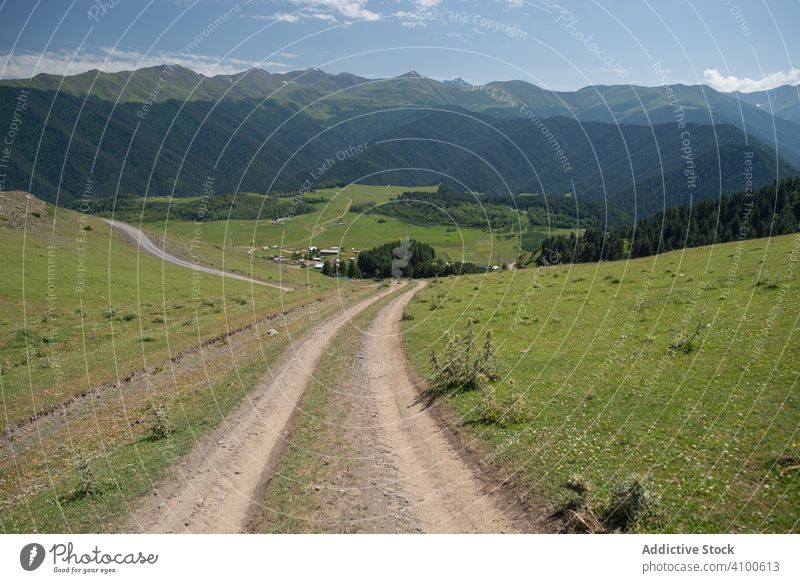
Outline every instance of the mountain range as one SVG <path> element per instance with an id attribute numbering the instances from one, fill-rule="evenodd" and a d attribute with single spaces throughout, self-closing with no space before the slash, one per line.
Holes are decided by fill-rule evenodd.
<path id="1" fill-rule="evenodd" d="M 800 165 L 800 100 L 796 86 L 755 93 L 721 93 L 703 85 L 633 86 L 593 86 L 570 92 L 551 91 L 524 81 L 501 81 L 475 86 L 458 79 L 443 83 L 412 72 L 389 79 L 370 79 L 347 73 L 331 74 L 315 69 L 280 74 L 254 69 L 234 75 L 204 76 L 179 66 L 165 65 L 118 73 L 89 72 L 74 76 L 38 75 L 31 79 L 0 80 L 0 127 L 9 129 L 21 94 L 25 102 L 8 160 L 6 188 L 28 189 L 50 201 L 75 199 L 91 184 L 94 195 L 137 194 L 190 196 L 198 194 L 208 176 L 215 176 L 215 191 L 222 194 L 241 190 L 263 192 L 299 190 L 358 180 L 364 183 L 418 185 L 452 182 L 480 192 L 565 194 L 605 201 L 639 217 L 671 206 L 741 190 L 751 181 L 755 188 L 796 172 Z"/>

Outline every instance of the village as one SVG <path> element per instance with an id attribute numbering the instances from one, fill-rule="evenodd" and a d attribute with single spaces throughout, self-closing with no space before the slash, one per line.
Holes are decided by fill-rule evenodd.
<path id="1" fill-rule="evenodd" d="M 343 248 L 335 246 L 324 248 L 313 246 L 306 248 L 282 248 L 278 245 L 267 245 L 259 247 L 261 252 L 271 254 L 260 257 L 275 263 L 293 266 L 302 269 L 312 269 L 325 270 L 326 263 L 331 267 L 335 267 L 343 262 L 355 262 L 361 250 L 354 247 L 350 249 L 350 255 L 346 258 L 339 257 L 348 252 Z M 246 253 L 253 257 L 259 249 L 258 247 L 250 247 Z"/>

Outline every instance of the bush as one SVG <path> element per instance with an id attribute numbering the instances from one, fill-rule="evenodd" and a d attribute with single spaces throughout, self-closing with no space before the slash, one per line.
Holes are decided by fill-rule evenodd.
<path id="1" fill-rule="evenodd" d="M 682 332 L 673 340 L 669 347 L 669 350 L 674 353 L 680 351 L 687 353 L 691 352 L 694 349 L 693 342 L 700 338 L 703 327 L 703 319 L 701 314 L 701 318 L 699 319 L 695 329 L 692 333 Z"/>
<path id="2" fill-rule="evenodd" d="M 159 400 L 149 400 L 145 408 L 145 414 L 150 417 L 150 422 L 148 430 L 149 438 L 155 441 L 164 439 L 170 435 L 173 430 L 167 410 L 163 402 Z"/>
<path id="3" fill-rule="evenodd" d="M 82 454 L 78 454 L 75 464 L 74 470 L 78 478 L 78 483 L 72 494 L 68 499 L 73 501 L 82 499 L 96 494 L 99 490 L 97 480 L 91 466 L 90 460 Z"/>
<path id="4" fill-rule="evenodd" d="M 496 396 L 496 391 L 487 386 L 485 387 L 482 408 L 480 414 L 480 420 L 485 424 L 493 424 L 503 427 L 510 425 L 527 422 L 529 418 L 526 399 L 516 390 L 512 380 L 510 381 L 509 393 L 506 399 L 502 401 Z"/>
<path id="5" fill-rule="evenodd" d="M 622 481 L 613 481 L 607 501 L 598 500 L 590 483 L 578 474 L 574 474 L 561 486 L 570 493 L 560 513 L 564 520 L 564 530 L 568 532 L 593 533 L 626 532 L 634 530 L 645 522 L 657 522 L 659 515 L 659 502 L 657 496 L 647 486 L 645 479 L 635 474 Z M 597 507 L 602 509 L 599 513 Z"/>
<path id="6" fill-rule="evenodd" d="M 448 331 L 445 348 L 440 358 L 434 350 L 431 355 L 431 363 L 433 372 L 432 381 L 432 389 L 436 392 L 452 388 L 471 389 L 484 387 L 489 381 L 497 380 L 498 376 L 496 364 L 496 351 L 493 344 L 491 331 L 487 331 L 482 347 L 476 347 L 475 323 L 471 318 L 467 323 L 464 334 L 459 338 Z"/>
<path id="7" fill-rule="evenodd" d="M 600 533 L 605 532 L 605 527 L 598 518 L 594 509 L 593 498 L 593 489 L 590 483 L 578 474 L 572 474 L 562 487 L 570 493 L 562 511 L 566 531 L 576 533 Z"/>
<path id="8" fill-rule="evenodd" d="M 604 520 L 607 529 L 614 531 L 627 531 L 632 529 L 638 524 L 647 519 L 652 519 L 657 516 L 658 502 L 656 496 L 649 490 L 644 479 L 636 474 L 623 481 L 612 484 L 610 502 L 605 515 Z"/>

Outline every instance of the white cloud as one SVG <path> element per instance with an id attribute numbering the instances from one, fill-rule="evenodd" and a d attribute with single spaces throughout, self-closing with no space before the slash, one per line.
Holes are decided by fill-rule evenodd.
<path id="1" fill-rule="evenodd" d="M 299 22 L 301 18 L 301 15 L 296 13 L 275 13 L 275 14 L 262 18 L 268 20 L 278 20 L 290 23 Z"/>
<path id="2" fill-rule="evenodd" d="M 749 92 L 772 89 L 784 85 L 788 84 L 792 85 L 800 83 L 800 69 L 793 68 L 787 71 L 780 71 L 768 74 L 760 79 L 753 79 L 734 76 L 725 76 L 716 69 L 708 69 L 704 70 L 704 75 L 705 83 L 718 91 L 727 92 L 739 91 L 744 92 Z"/>
<path id="3" fill-rule="evenodd" d="M 50 51 L 43 53 L 21 52 L 0 54 L 0 63 L 6 64 L 2 74 L 2 78 L 26 78 L 42 73 L 65 75 L 73 75 L 96 69 L 105 72 L 116 72 L 173 63 L 188 68 L 205 75 L 233 74 L 255 67 L 262 67 L 277 70 L 290 68 L 286 63 L 271 61 L 265 62 L 228 58 L 222 60 L 210 55 L 169 52 L 156 52 L 146 54 L 136 51 L 115 50 L 109 47 L 98 47 L 81 51 L 76 54 L 68 51 Z"/>
<path id="4" fill-rule="evenodd" d="M 310 9 L 291 13 L 280 12 L 270 15 L 253 15 L 249 17 L 258 20 L 277 20 L 289 23 L 296 23 L 305 20 L 311 19 L 329 22 L 336 22 L 336 16 L 319 10 Z"/>
<path id="5" fill-rule="evenodd" d="M 367 8 L 367 0 L 291 0 L 293 4 L 300 6 L 313 4 L 318 12 L 322 12 L 321 8 L 326 8 L 336 13 L 345 19 L 376 21 L 381 19 L 381 15 Z"/>
<path id="6" fill-rule="evenodd" d="M 414 3 L 417 8 L 421 10 L 426 10 L 438 6 L 441 2 L 441 0 L 414 0 Z"/>

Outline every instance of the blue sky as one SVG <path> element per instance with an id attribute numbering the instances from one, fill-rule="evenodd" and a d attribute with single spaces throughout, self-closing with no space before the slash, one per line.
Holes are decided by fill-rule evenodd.
<path id="1" fill-rule="evenodd" d="M 460 77 L 477 84 L 493 80 L 523 79 L 553 90 L 570 90 L 593 84 L 707 83 L 720 90 L 757 90 L 800 81 L 800 35 L 795 34 L 800 18 L 800 0 L 754 1 L 739 0 L 675 1 L 507 0 L 238 0 L 0 0 L 0 76 L 27 77 L 37 73 L 78 73 L 94 68 L 116 71 L 169 62 L 178 62 L 205 74 L 225 74 L 257 66 L 276 73 L 315 66 L 330 72 L 346 71 L 369 77 L 390 77 L 412 70 L 437 79 Z"/>

